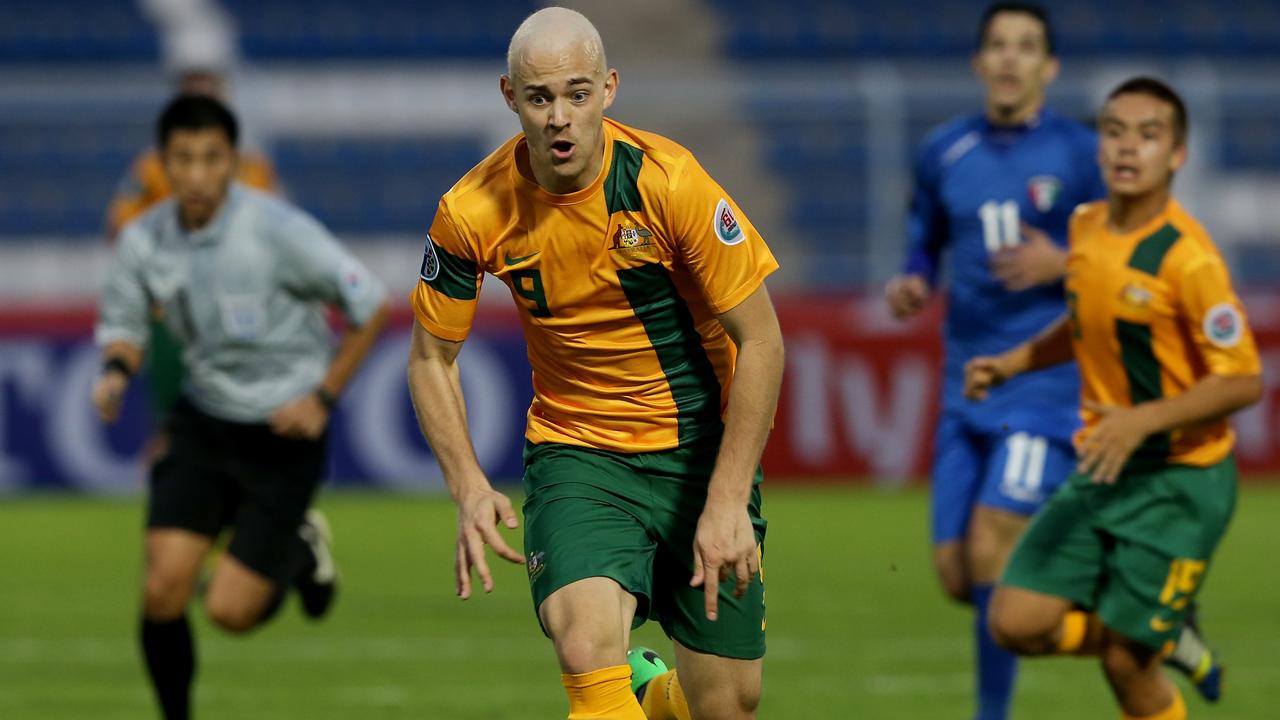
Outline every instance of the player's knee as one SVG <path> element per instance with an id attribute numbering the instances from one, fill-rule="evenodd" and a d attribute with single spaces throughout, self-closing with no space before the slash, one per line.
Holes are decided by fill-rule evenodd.
<path id="1" fill-rule="evenodd" d="M 1103 645 L 1100 653 L 1103 670 L 1114 686 L 1122 688 L 1145 674 L 1153 663 L 1155 652 L 1144 648 L 1140 648 L 1113 637 Z"/>
<path id="2" fill-rule="evenodd" d="M 940 584 L 944 593 L 953 600 L 960 603 L 970 603 L 970 588 L 967 576 L 962 564 L 952 559 L 943 559 L 935 557 L 935 567 Z"/>
<path id="3" fill-rule="evenodd" d="M 688 697 L 692 717 L 696 720 L 755 720 L 760 698 L 760 689 L 758 685 L 750 686 L 725 687 L 709 693 L 702 693 L 698 698 Z"/>
<path id="4" fill-rule="evenodd" d="M 1026 655 L 1038 655 L 1050 653 L 1054 648 L 1053 636 L 1054 626 L 1045 624 L 1037 618 L 1015 612 L 993 605 L 987 617 L 988 628 L 992 638 L 999 646 L 1011 652 Z"/>
<path id="5" fill-rule="evenodd" d="M 553 641 L 564 672 L 572 674 L 585 673 L 624 663 L 626 653 L 619 639 L 603 633 L 595 632 L 593 628 L 574 627 L 563 632 Z"/>
<path id="6" fill-rule="evenodd" d="M 246 633 L 257 626 L 262 613 L 260 608 L 252 607 L 245 603 L 221 601 L 211 597 L 206 606 L 206 613 L 212 622 L 225 631 L 236 634 Z"/>
<path id="7" fill-rule="evenodd" d="M 190 586 L 180 578 L 172 575 L 158 572 L 148 572 L 144 580 L 143 597 L 144 615 L 151 620 L 167 620 L 176 618 L 184 612 L 190 595 Z"/>

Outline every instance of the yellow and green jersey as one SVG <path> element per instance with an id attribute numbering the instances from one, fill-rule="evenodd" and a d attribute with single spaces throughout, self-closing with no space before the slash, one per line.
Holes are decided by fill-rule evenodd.
<path id="1" fill-rule="evenodd" d="M 483 274 L 493 274 L 508 286 L 519 308 L 533 374 L 534 398 L 528 414 L 527 439 L 534 443 L 553 442 L 624 452 L 668 450 L 720 430 L 735 361 L 735 348 L 716 318 L 748 297 L 778 265 L 765 243 L 735 203 L 684 148 L 667 139 L 604 120 L 604 160 L 600 175 L 590 186 L 566 196 L 549 193 L 519 171 L 516 158 L 528 154 L 523 135 L 511 139 L 461 179 L 441 200 L 429 233 L 420 281 L 410 297 L 417 319 L 428 332 L 447 341 L 463 341 L 470 330 Z"/>
<path id="2" fill-rule="evenodd" d="M 1083 400 L 1106 405 L 1131 405 L 1178 395 L 1209 374 L 1228 376 L 1260 373 L 1260 359 L 1240 301 L 1233 291 L 1225 264 L 1205 229 L 1172 198 L 1163 212 L 1140 229 L 1119 236 L 1108 229 L 1108 207 L 1105 201 L 1079 206 L 1071 220 L 1066 285 L 1075 356 L 1081 372 Z M 1229 455 L 1235 438 L 1225 418 L 1193 428 L 1152 436 L 1135 452 L 1134 461 L 1145 465 L 1163 463 L 1209 467 Z M 1082 410 L 1085 425 L 1076 438 L 1081 439 L 1100 421 L 1096 413 Z"/>

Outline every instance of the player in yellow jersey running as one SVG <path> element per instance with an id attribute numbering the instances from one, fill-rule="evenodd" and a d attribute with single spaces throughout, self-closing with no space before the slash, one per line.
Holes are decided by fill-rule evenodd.
<path id="1" fill-rule="evenodd" d="M 1259 400 L 1262 392 L 1260 359 L 1240 303 L 1231 286 L 1226 266 L 1208 234 L 1171 196 L 1172 178 L 1186 160 L 1187 117 L 1183 101 L 1167 85 L 1150 78 L 1134 78 L 1111 92 L 1101 114 L 1099 156 L 1109 199 L 1077 208 L 1070 225 L 1067 270 L 1068 314 L 1032 340 L 998 356 L 972 359 L 966 369 L 966 393 L 979 400 L 989 387 L 1017 374 L 1075 359 L 1081 371 L 1083 429 L 1077 434 L 1078 470 L 1038 514 L 1016 548 L 995 595 L 989 617 L 992 633 L 1003 646 L 1025 655 L 1066 653 L 1098 656 L 1125 719 L 1181 720 L 1187 716 L 1182 696 L 1162 671 L 1161 662 L 1173 651 L 1235 506 L 1236 472 L 1229 415 Z M 1201 653 L 1203 667 L 1184 667 L 1197 683 L 1205 672 L 1217 672 L 1209 653 Z"/>
<path id="2" fill-rule="evenodd" d="M 493 587 L 483 545 L 507 560 L 526 563 L 537 616 L 559 659 L 572 718 L 736 720 L 756 717 L 764 651 L 764 594 L 760 568 L 766 524 L 760 513 L 759 460 L 775 410 L 784 361 L 780 329 L 763 279 L 779 267 L 763 240 L 737 206 L 682 146 L 602 117 L 618 90 L 618 73 L 608 67 L 599 33 L 584 16 L 561 7 L 530 15 L 512 37 L 500 90 L 524 129 L 465 176 L 439 202 L 412 302 L 417 318 L 409 363 L 409 383 L 417 414 L 459 510 L 456 564 L 457 593 L 468 599 L 475 569 L 486 592 Z M 478 464 L 468 436 L 456 358 L 471 325 L 481 279 L 486 272 L 507 284 L 519 309 L 533 372 L 534 396 L 526 428 L 524 557 L 511 548 L 494 525 L 516 528 L 518 518 L 506 496 L 494 490 Z M 628 654 L 629 631 L 652 617 L 673 640 L 678 674 L 661 667 L 651 651 Z"/>

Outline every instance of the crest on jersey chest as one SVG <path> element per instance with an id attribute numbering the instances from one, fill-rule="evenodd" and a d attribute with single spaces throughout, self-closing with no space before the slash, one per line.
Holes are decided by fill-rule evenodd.
<path id="1" fill-rule="evenodd" d="M 652 256 L 656 250 L 652 232 L 646 228 L 626 220 L 620 222 L 612 236 L 609 250 L 630 257 Z"/>
<path id="2" fill-rule="evenodd" d="M 1041 213 L 1049 212 L 1056 205 L 1062 190 L 1062 181 L 1055 176 L 1041 175 L 1030 178 L 1027 183 L 1028 195 L 1034 207 Z"/>

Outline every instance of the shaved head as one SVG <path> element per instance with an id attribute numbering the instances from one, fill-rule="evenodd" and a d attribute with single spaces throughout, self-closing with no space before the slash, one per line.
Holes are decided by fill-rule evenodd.
<path id="1" fill-rule="evenodd" d="M 549 7 L 532 14 L 517 28 L 510 41 L 507 57 L 508 75 L 513 78 L 527 77 L 527 73 L 521 72 L 531 63 L 546 61 L 566 63 L 579 57 L 586 59 L 603 76 L 607 71 L 607 63 L 600 34 L 591 22 L 579 12 L 561 7 Z"/>

